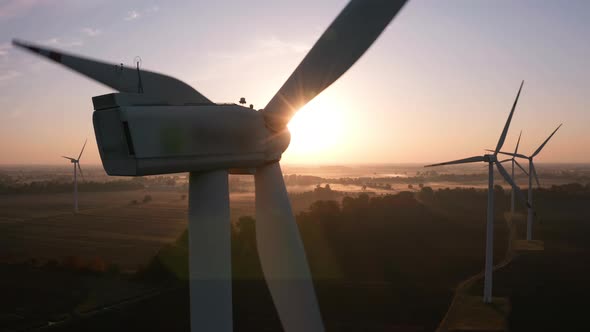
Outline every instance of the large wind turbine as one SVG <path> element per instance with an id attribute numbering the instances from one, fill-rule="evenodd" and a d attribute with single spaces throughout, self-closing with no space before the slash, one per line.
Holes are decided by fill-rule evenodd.
<path id="1" fill-rule="evenodd" d="M 295 112 L 338 79 L 364 54 L 406 2 L 402 0 L 351 0 L 331 24 L 263 110 L 258 111 L 232 104 L 215 104 L 187 84 L 171 77 L 156 73 L 88 59 L 19 41 L 14 44 L 41 55 L 121 92 L 93 98 L 94 107 L 93 120 L 97 142 L 104 168 L 109 175 L 135 176 L 168 173 L 189 172 L 189 263 L 191 331 L 232 331 L 231 250 L 231 229 L 229 211 L 228 174 L 254 174 L 255 180 L 256 238 L 261 265 L 274 303 L 285 331 L 320 331 L 324 329 L 303 246 L 288 198 L 279 162 L 290 141 L 287 125 Z"/>
<path id="2" fill-rule="evenodd" d="M 535 179 L 538 186 L 540 188 L 540 183 L 533 161 L 534 157 L 537 156 L 552 137 L 562 125 L 561 123 L 551 134 L 537 149 L 532 155 L 528 156 L 523 155 L 516 152 L 514 153 L 502 152 L 501 150 L 499 153 L 506 155 L 512 156 L 512 158 L 517 157 L 529 160 L 529 169 L 528 176 L 529 174 L 528 193 L 528 200 L 527 225 L 527 240 L 532 240 L 532 226 L 534 217 L 533 204 L 533 175 Z"/>
<path id="3" fill-rule="evenodd" d="M 78 211 L 78 193 L 77 174 L 77 170 L 81 171 L 80 172 L 80 174 L 83 178 L 83 173 L 81 168 L 80 166 L 80 162 L 81 156 L 84 150 L 87 141 L 86 139 L 82 148 L 78 157 L 79 158 L 75 158 L 63 156 L 62 157 L 69 160 L 73 164 L 74 172 L 74 212 L 77 213 Z"/>
<path id="4" fill-rule="evenodd" d="M 497 156 L 504 143 L 515 108 L 519 98 L 524 81 L 520 85 L 519 90 L 505 125 L 493 154 L 486 154 L 482 156 L 476 156 L 458 160 L 428 165 L 426 167 L 479 162 L 484 162 L 488 163 L 489 178 L 488 187 L 487 217 L 486 232 L 486 250 L 484 276 L 484 290 L 483 301 L 486 303 L 492 303 L 492 281 L 493 259 L 493 237 L 494 215 L 494 164 L 506 181 L 511 185 L 514 192 L 519 196 L 522 201 L 526 203 L 524 196 L 500 162 L 498 161 Z"/>

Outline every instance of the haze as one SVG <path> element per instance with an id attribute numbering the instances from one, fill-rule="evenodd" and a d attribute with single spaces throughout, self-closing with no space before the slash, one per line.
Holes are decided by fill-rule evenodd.
<path id="1" fill-rule="evenodd" d="M 589 105 L 590 45 L 584 42 L 590 29 L 590 3 L 586 1 L 466 1 L 411 1 L 372 47 L 351 70 L 297 114 L 290 127 L 293 135 L 292 144 L 283 157 L 284 162 L 298 164 L 431 162 L 482 153 L 481 147 L 494 147 L 521 80 L 526 81 L 505 147 L 514 147 L 519 129 L 523 129 L 522 152 L 529 153 L 562 121 L 564 126 L 539 158 L 539 162 L 590 162 Z M 142 67 L 174 76 L 188 83 L 215 102 L 236 102 L 243 96 L 258 109 L 264 107 L 346 1 L 342 0 L 310 1 L 255 1 L 175 2 L 137 1 L 10 0 L 0 3 L 0 164 L 62 164 L 60 156 L 77 154 L 85 138 L 89 139 L 85 154 L 86 164 L 100 163 L 91 121 L 91 97 L 112 91 L 107 88 L 51 63 L 10 47 L 10 39 L 17 37 L 67 51 L 132 66 L 135 55 L 142 57 Z"/>

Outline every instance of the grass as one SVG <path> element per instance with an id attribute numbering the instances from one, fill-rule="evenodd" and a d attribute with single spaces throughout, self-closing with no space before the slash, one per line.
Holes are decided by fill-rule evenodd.
<path id="1" fill-rule="evenodd" d="M 518 252 L 535 251 L 544 251 L 544 242 L 540 240 L 518 240 L 514 241 L 514 250 Z"/>
<path id="2" fill-rule="evenodd" d="M 509 300 L 505 298 L 495 297 L 492 299 L 492 303 L 487 304 L 483 302 L 481 296 L 475 296 L 461 295 L 455 301 L 453 310 L 448 318 L 447 331 L 505 331 L 507 327 L 507 323 L 506 318 L 510 310 L 510 305 Z"/>
<path id="3" fill-rule="evenodd" d="M 440 219 L 407 223 L 397 220 L 381 241 L 396 244 L 387 247 L 394 267 L 387 282 L 371 283 L 317 280 L 316 287 L 327 331 L 432 331 L 446 312 L 455 284 L 483 268 L 485 230 L 484 215 L 485 196 L 477 193 L 473 200 L 458 199 L 449 193 L 448 197 L 429 207 Z M 187 201 L 177 192 L 148 192 L 154 199 L 148 203 L 141 203 L 146 191 L 81 194 L 81 214 L 71 214 L 71 195 L 59 194 L 45 199 L 43 195 L 21 195 L 0 201 L 0 259 L 61 258 L 74 254 L 84 258 L 101 257 L 109 263 L 115 262 L 124 270 L 131 270 L 148 261 L 163 244 L 173 241 L 186 226 Z M 569 201 L 554 203 L 552 214 L 539 212 L 544 219 L 535 225 L 535 238 L 542 239 L 546 250 L 542 252 L 516 255 L 516 263 L 494 273 L 494 295 L 508 300 L 496 299 L 495 305 L 485 307 L 481 300 L 481 284 L 474 285 L 466 296 L 460 298 L 456 322 L 460 328 L 480 328 L 483 321 L 490 330 L 507 324 L 513 331 L 526 331 L 532 323 L 538 331 L 550 326 L 554 330 L 574 330 L 574 324 L 582 321 L 587 306 L 583 300 L 590 296 L 590 269 L 583 262 L 590 259 L 588 213 L 561 216 L 560 211 L 573 209 Z M 11 294 L 0 314 L 0 325 L 32 317 L 28 322 L 35 323 L 35 318 L 58 317 L 72 310 L 86 310 L 132 291 L 133 287 L 122 282 L 102 283 L 66 274 L 47 275 L 37 269 L 18 275 L 1 274 L 9 281 L 0 285 L 2 294 Z M 121 309 L 86 318 L 57 330 L 111 331 L 116 325 L 121 330 L 182 330 L 188 327 L 187 289 L 179 289 Z M 261 280 L 236 280 L 234 284 L 235 296 L 234 319 L 237 330 L 281 330 L 265 283 Z M 382 274 L 370 253 L 384 252 L 376 240 L 374 251 L 354 253 L 368 239 L 354 236 L 347 246 L 363 264 L 357 266 L 365 271 L 372 267 L 374 274 Z M 253 215 L 254 202 L 252 193 L 231 194 L 231 219 L 244 215 Z M 496 215 L 495 263 L 505 258 L 508 233 L 498 211 Z M 523 238 L 525 226 L 523 215 L 512 218 L 519 239 Z M 326 241 L 321 249 L 334 249 Z M 543 205 L 543 196 L 539 195 L 539 206 Z M 332 250 L 332 254 L 341 254 L 342 250 Z M 296 210 L 305 208 L 295 202 Z M 129 204 L 133 200 L 141 202 L 135 205 Z M 470 216 L 462 219 L 455 215 Z M 45 282 L 53 279 L 55 284 Z"/>

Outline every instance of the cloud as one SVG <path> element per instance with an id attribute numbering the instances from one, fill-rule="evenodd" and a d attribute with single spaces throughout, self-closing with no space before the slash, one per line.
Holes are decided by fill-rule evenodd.
<path id="1" fill-rule="evenodd" d="M 14 118 L 12 119 L 18 118 L 20 117 L 22 113 L 23 113 L 21 109 L 13 109 L 8 112 L 8 118 Z"/>
<path id="2" fill-rule="evenodd" d="M 303 53 L 309 51 L 311 46 L 303 43 L 293 42 L 287 42 L 273 36 L 273 37 L 266 39 L 259 40 L 255 43 L 259 46 L 258 47 L 264 50 L 269 54 L 274 55 L 279 55 L 289 53 Z"/>
<path id="3" fill-rule="evenodd" d="M 0 82 L 3 81 L 11 80 L 12 79 L 21 76 L 21 73 L 17 71 L 13 70 L 9 70 L 5 72 L 0 72 Z"/>
<path id="4" fill-rule="evenodd" d="M 153 6 L 152 6 L 146 9 L 145 12 L 146 13 L 148 14 L 158 12 L 160 8 L 158 7 L 160 6 L 155 5 Z"/>
<path id="5" fill-rule="evenodd" d="M 154 14 L 160 10 L 160 6 L 154 5 L 141 10 L 135 10 L 135 9 L 128 12 L 127 14 L 124 18 L 125 21 L 131 21 L 136 20 L 144 16 L 148 16 Z"/>
<path id="6" fill-rule="evenodd" d="M 88 27 L 84 28 L 83 27 L 82 31 L 86 36 L 91 37 L 95 37 L 103 33 L 102 32 L 100 29 L 96 29 Z"/>
<path id="7" fill-rule="evenodd" d="M 44 4 L 49 2 L 49 0 L 7 0 L 5 1 L 0 1 L 0 18 L 8 18 L 18 16 L 23 14 L 33 7 L 40 4 Z"/>
<path id="8" fill-rule="evenodd" d="M 60 48 L 70 48 L 79 47 L 83 45 L 83 41 L 79 40 L 75 40 L 67 42 L 63 41 L 59 38 L 57 37 L 53 37 L 55 38 L 46 39 L 48 40 L 39 41 L 39 43 L 50 46 Z"/>
<path id="9" fill-rule="evenodd" d="M 5 42 L 7 43 L 0 43 L 0 58 L 1 56 L 5 56 L 9 53 L 8 52 L 12 47 L 11 43 Z"/>
<path id="10" fill-rule="evenodd" d="M 128 12 L 126 18 L 125 16 L 124 20 L 129 21 L 135 20 L 141 17 L 141 15 L 138 11 L 134 10 Z"/>
<path id="11" fill-rule="evenodd" d="M 226 59 L 246 61 L 256 59 L 263 57 L 270 57 L 283 56 L 289 54 L 299 54 L 306 53 L 311 48 L 311 44 L 307 44 L 303 43 L 286 41 L 280 39 L 274 36 L 269 38 L 256 40 L 253 43 L 254 47 L 250 47 L 248 51 L 239 51 L 216 53 L 211 53 L 210 56 Z"/>

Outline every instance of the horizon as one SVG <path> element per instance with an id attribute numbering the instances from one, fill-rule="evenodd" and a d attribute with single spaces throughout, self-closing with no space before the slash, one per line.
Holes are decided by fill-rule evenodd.
<path id="1" fill-rule="evenodd" d="M 281 162 L 281 166 L 290 167 L 366 167 L 377 166 L 381 167 L 388 166 L 407 166 L 420 167 L 433 170 L 452 167 L 456 167 L 458 166 L 452 165 L 425 167 L 429 163 L 413 162 L 381 162 L 336 163 L 297 163 Z M 55 166 L 72 167 L 67 162 L 63 163 L 59 163 L 16 163 L 12 164 L 8 163 L 4 164 L 0 164 L 0 168 L 5 167 L 25 166 L 38 167 L 57 167 Z M 535 165 L 552 165 L 561 166 L 574 165 L 590 166 L 590 162 L 535 162 Z M 83 163 L 81 160 L 81 164 L 88 167 L 103 167 L 103 163 Z M 479 164 L 475 163 L 472 165 L 463 165 L 459 167 L 483 167 Z M 162 175 L 171 174 L 189 173 L 187 172 L 180 172 L 178 173 L 167 173 Z M 487 172 L 486 168 L 481 172 Z"/>

